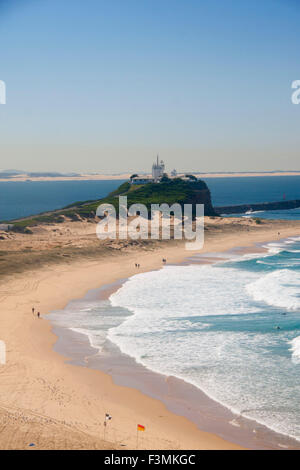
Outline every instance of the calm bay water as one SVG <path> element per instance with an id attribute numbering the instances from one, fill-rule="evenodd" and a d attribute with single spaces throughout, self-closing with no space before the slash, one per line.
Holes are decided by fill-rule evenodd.
<path id="1" fill-rule="evenodd" d="M 217 178 L 210 178 L 204 179 L 211 191 L 213 204 L 216 206 L 237 205 L 242 204 L 281 201 L 284 199 L 289 200 L 300 199 L 300 176 L 264 176 L 262 177 L 239 177 Z"/>
<path id="2" fill-rule="evenodd" d="M 61 208 L 76 201 L 94 200 L 105 196 L 110 192 L 116 189 L 125 180 L 108 180 L 106 181 L 52 181 L 36 182 L 32 181 L 22 182 L 0 182 L 0 221 L 9 220 L 37 214 L 47 211 Z"/>
<path id="3" fill-rule="evenodd" d="M 300 199 L 300 176 L 280 176 L 276 177 L 268 177 L 218 178 L 210 178 L 205 180 L 211 190 L 213 205 L 218 206 L 235 205 L 252 203 L 271 202 L 286 200 L 291 200 Z M 243 217 L 257 217 L 267 219 L 300 220 L 300 208 L 297 209 L 274 211 L 259 211 L 248 214 L 244 214 Z M 229 217 L 241 217 L 243 214 L 233 214 Z"/>

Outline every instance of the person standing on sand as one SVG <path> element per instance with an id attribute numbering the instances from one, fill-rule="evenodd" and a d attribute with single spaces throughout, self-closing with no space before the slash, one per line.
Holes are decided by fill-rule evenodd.
<path id="1" fill-rule="evenodd" d="M 34 311 L 35 311 L 34 307 L 32 307 L 32 313 L 34 316 Z"/>
<path id="2" fill-rule="evenodd" d="M 40 318 L 40 312 L 38 312 L 37 315 L 38 318 Z"/>

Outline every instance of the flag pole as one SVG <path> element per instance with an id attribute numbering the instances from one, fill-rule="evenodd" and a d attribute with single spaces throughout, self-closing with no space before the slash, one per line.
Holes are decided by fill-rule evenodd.
<path id="1" fill-rule="evenodd" d="M 138 450 L 138 436 L 139 430 L 138 432 L 138 427 L 137 425 L 137 430 L 136 443 L 136 447 Z"/>
<path id="2" fill-rule="evenodd" d="M 104 422 L 104 429 L 103 433 L 104 439 L 105 441 L 106 436 L 106 432 L 108 424 L 108 421 L 112 419 L 112 417 L 109 413 L 105 413 Z"/>

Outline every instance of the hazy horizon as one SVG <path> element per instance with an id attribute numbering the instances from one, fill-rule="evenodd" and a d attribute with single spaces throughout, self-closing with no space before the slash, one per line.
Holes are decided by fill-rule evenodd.
<path id="1" fill-rule="evenodd" d="M 88 172 L 111 173 L 150 172 L 152 163 L 158 153 L 165 162 L 168 170 L 221 172 L 299 171 L 300 124 L 300 107 L 291 103 L 291 83 L 300 78 L 298 57 L 300 6 L 292 0 L 243 1 L 191 0 L 187 3 L 179 0 L 127 1 L 113 0 L 109 2 L 92 0 L 65 2 L 54 0 L 23 0 L 0 0 L 0 26 L 1 56 L 0 79 L 6 83 L 7 95 L 6 105 L 0 105 L 0 166 L 4 169 L 14 168 L 30 172 Z"/>
<path id="2" fill-rule="evenodd" d="M 22 175 L 30 175 L 35 174 L 37 178 L 39 175 L 44 176 L 46 175 L 50 177 L 61 176 L 72 176 L 101 175 L 105 176 L 106 175 L 120 175 L 120 176 L 128 174 L 135 172 L 135 170 L 133 169 L 126 171 L 107 171 L 103 170 L 71 171 L 43 170 L 38 171 L 34 170 L 27 170 L 7 168 L 5 169 L 0 169 L 0 178 L 2 174 L 10 174 L 15 176 Z M 205 172 L 198 169 L 186 169 L 177 169 L 177 173 L 180 174 L 191 172 L 197 174 L 252 174 L 250 173 L 256 174 L 283 173 L 281 174 L 290 173 L 300 173 L 300 170 L 294 169 L 289 169 L 281 170 L 277 169 L 254 171 L 250 170 L 238 171 L 229 171 L 231 170 L 223 171 L 209 171 Z M 137 173 L 141 174 L 151 174 L 151 167 L 147 170 L 142 170 Z M 171 172 L 173 168 L 166 168 L 166 172 Z"/>

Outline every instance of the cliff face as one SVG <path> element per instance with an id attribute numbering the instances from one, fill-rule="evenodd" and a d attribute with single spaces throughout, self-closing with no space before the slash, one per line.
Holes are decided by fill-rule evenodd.
<path id="1" fill-rule="evenodd" d="M 197 204 L 204 204 L 204 214 L 207 216 L 216 216 L 218 215 L 215 211 L 212 205 L 211 196 L 210 190 L 208 188 L 206 189 L 198 190 L 194 190 L 192 195 L 190 196 L 186 202 L 194 205 Z"/>

